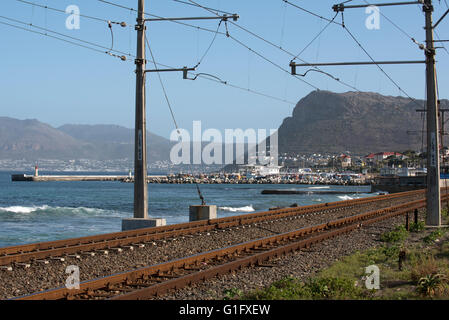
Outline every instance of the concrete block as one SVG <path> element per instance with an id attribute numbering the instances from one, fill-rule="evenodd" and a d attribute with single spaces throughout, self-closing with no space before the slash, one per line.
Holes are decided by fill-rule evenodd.
<path id="1" fill-rule="evenodd" d="M 217 218 L 217 206 L 215 205 L 193 205 L 189 207 L 189 221 L 208 220 Z"/>
<path id="2" fill-rule="evenodd" d="M 122 219 L 122 231 L 125 231 L 138 229 L 154 227 L 165 226 L 166 224 L 166 219 L 158 218 L 150 218 L 146 219 L 142 218 L 129 218 L 127 219 Z"/>

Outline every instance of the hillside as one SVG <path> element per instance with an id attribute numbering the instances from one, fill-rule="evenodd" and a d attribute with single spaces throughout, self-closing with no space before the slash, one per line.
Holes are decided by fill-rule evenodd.
<path id="1" fill-rule="evenodd" d="M 420 150 L 422 143 L 422 137 L 420 132 L 423 127 L 423 120 L 421 114 L 415 111 L 423 108 L 424 101 L 420 100 L 413 101 L 408 98 L 385 96 L 376 93 L 364 92 L 350 92 L 338 94 L 326 91 L 314 91 L 299 101 L 293 111 L 292 116 L 285 119 L 279 129 L 279 152 L 295 153 L 310 152 L 340 152 L 349 151 L 362 154 L 371 152 L 392 151 L 403 151 L 409 149 Z M 448 108 L 449 100 L 441 100 L 441 108 Z"/>
<path id="2" fill-rule="evenodd" d="M 124 127 L 111 125 L 65 125 L 58 128 L 54 128 L 37 120 L 19 120 L 0 116 L 0 159 L 58 159 L 62 160 L 71 159 L 84 159 L 107 160 L 122 159 L 126 158 L 133 159 L 134 155 L 133 130 Z M 169 160 L 170 141 L 148 132 L 148 147 L 150 151 L 149 163 L 161 160 Z"/>

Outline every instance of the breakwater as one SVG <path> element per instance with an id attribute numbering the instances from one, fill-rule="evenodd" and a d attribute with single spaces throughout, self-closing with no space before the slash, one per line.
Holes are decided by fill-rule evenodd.
<path id="1" fill-rule="evenodd" d="M 196 183 L 201 184 L 297 184 L 320 185 L 346 185 L 350 186 L 369 185 L 368 181 L 361 179 L 330 179 L 322 178 L 318 179 L 302 178 L 285 176 L 251 177 L 228 175 L 157 175 L 157 176 L 147 176 L 147 183 L 166 184 L 192 184 Z M 134 183 L 134 178 L 127 175 L 38 175 L 38 176 L 22 174 L 14 174 L 10 176 L 12 181 L 42 182 L 59 181 L 117 181 L 127 183 Z"/>

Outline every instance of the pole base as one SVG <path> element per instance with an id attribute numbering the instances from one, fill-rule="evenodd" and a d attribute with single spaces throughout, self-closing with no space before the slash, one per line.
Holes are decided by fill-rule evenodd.
<path id="1" fill-rule="evenodd" d="M 217 206 L 215 205 L 191 205 L 189 208 L 189 221 L 194 221 L 205 220 L 216 219 L 217 217 Z"/>
<path id="2" fill-rule="evenodd" d="M 443 225 L 435 226 L 429 225 L 425 225 L 425 228 L 428 229 L 436 229 L 445 228 L 449 227 L 449 225 Z"/>
<path id="3" fill-rule="evenodd" d="M 126 219 L 122 219 L 122 231 L 134 230 L 139 229 L 157 227 L 166 225 L 166 219 L 158 218 L 150 218 L 146 219 L 142 218 L 130 218 Z"/>

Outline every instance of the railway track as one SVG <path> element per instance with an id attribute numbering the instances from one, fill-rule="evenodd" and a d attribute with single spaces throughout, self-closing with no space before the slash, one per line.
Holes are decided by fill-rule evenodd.
<path id="1" fill-rule="evenodd" d="M 199 221 L 167 226 L 121 232 L 78 238 L 31 244 L 0 248 L 0 266 L 5 266 L 15 263 L 24 263 L 32 261 L 46 262 L 46 259 L 59 260 L 68 255 L 78 256 L 82 254 L 93 255 L 98 251 L 115 249 L 119 250 L 123 247 L 142 246 L 148 242 L 175 237 L 183 236 L 241 226 L 257 223 L 313 214 L 318 214 L 358 207 L 384 202 L 388 200 L 405 199 L 411 197 L 424 196 L 424 189 L 402 193 L 327 203 L 291 208 L 287 208 L 210 220 Z"/>
<path id="2" fill-rule="evenodd" d="M 415 201 L 338 219 L 332 221 L 242 243 L 154 265 L 93 280 L 82 282 L 79 289 L 69 289 L 62 287 L 16 298 L 20 300 L 58 300 L 62 299 L 73 300 L 110 299 L 147 299 L 164 294 L 173 289 L 178 289 L 196 282 L 199 282 L 246 267 L 256 265 L 263 266 L 272 258 L 280 256 L 296 250 L 309 247 L 314 244 L 386 219 L 405 214 L 425 207 L 426 203 L 425 198 Z"/>

